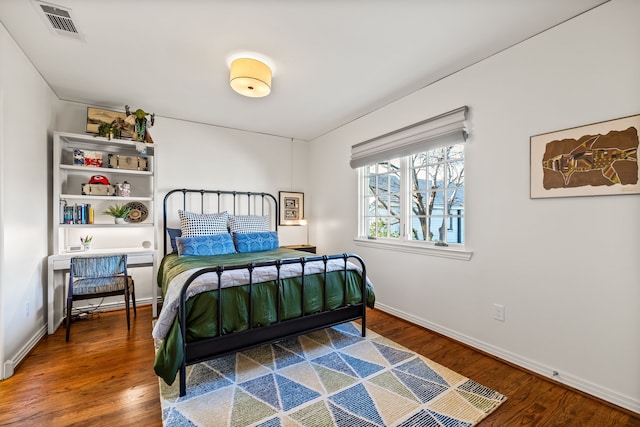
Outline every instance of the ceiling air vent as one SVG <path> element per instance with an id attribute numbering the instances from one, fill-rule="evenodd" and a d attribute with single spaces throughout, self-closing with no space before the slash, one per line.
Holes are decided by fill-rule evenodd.
<path id="1" fill-rule="evenodd" d="M 80 38 L 82 37 L 72 19 L 71 10 L 52 4 L 38 1 L 34 1 L 38 9 L 42 14 L 50 29 L 57 34 Z"/>

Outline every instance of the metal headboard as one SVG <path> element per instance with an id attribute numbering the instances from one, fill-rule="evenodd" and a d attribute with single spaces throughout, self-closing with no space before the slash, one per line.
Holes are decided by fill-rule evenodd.
<path id="1" fill-rule="evenodd" d="M 166 194 L 163 201 L 163 252 L 167 255 L 168 241 L 168 235 L 167 230 L 170 219 L 167 211 L 175 212 L 176 219 L 178 209 L 201 214 L 227 211 L 233 215 L 269 215 L 271 228 L 277 232 L 279 212 L 278 199 L 271 193 L 216 190 L 192 189 L 173 189 Z M 178 199 L 178 206 L 174 205 Z"/>

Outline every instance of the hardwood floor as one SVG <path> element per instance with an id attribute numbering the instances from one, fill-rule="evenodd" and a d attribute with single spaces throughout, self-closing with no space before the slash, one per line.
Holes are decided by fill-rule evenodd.
<path id="1" fill-rule="evenodd" d="M 0 425 L 24 426 L 161 426 L 161 414 L 158 390 L 158 380 L 153 371 L 153 343 L 151 337 L 151 306 L 138 307 L 138 317 L 132 320 L 132 329 L 127 333 L 125 316 L 122 311 L 103 313 L 96 317 L 72 323 L 71 342 L 65 343 L 65 331 L 62 327 L 53 335 L 44 337 L 34 350 L 17 368 L 14 376 L 0 383 Z M 615 426 L 640 427 L 640 419 L 622 411 L 501 362 L 440 335 L 376 310 L 369 310 L 367 327 L 456 371 L 508 396 L 507 401 L 479 425 L 483 426 L 550 426 L 611 427 Z"/>
<path id="2" fill-rule="evenodd" d="M 97 316 L 71 323 L 70 342 L 65 342 L 65 327 L 60 327 L 54 335 L 45 336 L 26 359 L 17 368 L 14 375 L 0 383 L 0 425 L 31 426 L 162 426 L 158 382 L 153 369 L 154 350 L 151 336 L 152 306 L 138 307 L 136 318 L 131 318 L 131 331 L 127 331 L 125 314 L 123 310 L 101 313 Z"/>

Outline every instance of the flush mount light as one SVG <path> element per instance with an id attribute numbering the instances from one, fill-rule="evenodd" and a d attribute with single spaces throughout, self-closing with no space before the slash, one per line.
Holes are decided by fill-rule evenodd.
<path id="1" fill-rule="evenodd" d="M 263 97 L 269 94 L 271 90 L 271 81 L 272 73 L 270 68 L 262 62 L 251 58 L 238 58 L 231 63 L 230 70 L 230 85 L 235 91 L 245 96 L 252 97 Z"/>

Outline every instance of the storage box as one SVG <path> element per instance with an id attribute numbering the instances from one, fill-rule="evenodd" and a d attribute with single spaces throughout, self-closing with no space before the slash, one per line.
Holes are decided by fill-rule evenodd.
<path id="1" fill-rule="evenodd" d="M 90 151 L 79 149 L 74 149 L 73 164 L 83 166 L 102 167 L 103 165 L 102 153 L 95 151 Z"/>
<path id="2" fill-rule="evenodd" d="M 137 156 L 128 156 L 116 154 L 109 154 L 108 166 L 111 168 L 115 168 L 131 170 L 141 170 L 148 171 L 147 159 L 145 157 Z"/>
<path id="3" fill-rule="evenodd" d="M 84 183 L 82 186 L 82 195 L 89 195 L 108 196 L 112 196 L 116 194 L 115 185 L 96 184 L 92 184 Z"/>

